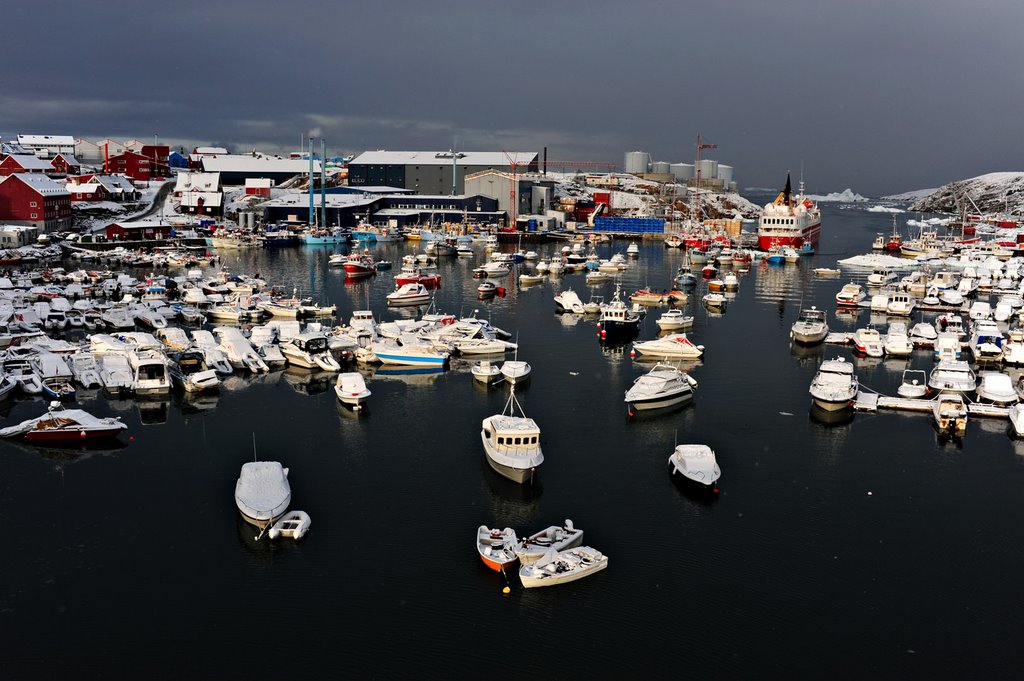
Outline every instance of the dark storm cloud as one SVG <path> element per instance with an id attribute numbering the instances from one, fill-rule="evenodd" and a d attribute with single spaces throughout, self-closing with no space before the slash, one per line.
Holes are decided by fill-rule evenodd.
<path id="1" fill-rule="evenodd" d="M 314 128 L 337 150 L 449 148 L 549 150 L 552 159 L 622 161 L 623 152 L 640 148 L 665 161 L 692 161 L 697 131 L 719 146 L 714 156 L 734 166 L 741 185 L 779 185 L 787 171 L 804 172 L 811 190 L 823 192 L 850 188 L 870 195 L 925 187 L 984 172 L 1020 169 L 1024 140 L 1016 123 L 1024 101 L 1017 32 L 1024 18 L 1024 2 L 831 2 L 824 0 L 683 2 L 421 2 L 357 3 L 317 2 L 114 2 L 101 3 L 25 2 L 5 9 L 5 68 L 0 105 L 0 131 L 151 138 L 182 144 L 230 143 L 239 149 L 291 150 Z"/>

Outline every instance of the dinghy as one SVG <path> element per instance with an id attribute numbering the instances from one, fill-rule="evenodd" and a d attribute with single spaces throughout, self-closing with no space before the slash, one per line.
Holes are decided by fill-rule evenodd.
<path id="1" fill-rule="evenodd" d="M 515 532 L 509 528 L 502 530 L 488 528 L 485 524 L 478 527 L 477 540 L 477 547 L 478 553 L 485 565 L 491 569 L 500 572 L 515 563 L 518 559 L 516 553 L 517 538 Z"/>
<path id="2" fill-rule="evenodd" d="M 572 582 L 605 569 L 608 564 L 608 557 L 591 547 L 583 546 L 558 552 L 550 550 L 532 564 L 521 567 L 519 574 L 524 588 L 544 587 Z"/>
<path id="3" fill-rule="evenodd" d="M 551 526 L 522 539 L 517 545 L 515 551 L 521 565 L 528 565 L 540 559 L 550 550 L 561 551 L 579 546 L 582 540 L 583 534 L 582 530 L 575 528 L 571 520 L 566 519 L 564 526 Z"/>
<path id="4" fill-rule="evenodd" d="M 269 539 L 277 539 L 279 536 L 298 540 L 305 536 L 309 529 L 311 524 L 311 519 L 309 515 L 303 511 L 297 510 L 293 510 L 282 516 L 271 528 L 268 532 Z"/>

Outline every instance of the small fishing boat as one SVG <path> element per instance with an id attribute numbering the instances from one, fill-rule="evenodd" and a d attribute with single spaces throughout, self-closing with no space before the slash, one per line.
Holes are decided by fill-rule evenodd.
<path id="1" fill-rule="evenodd" d="M 680 475 L 684 478 L 707 488 L 715 489 L 721 476 L 721 471 L 714 452 L 709 446 L 701 444 L 684 444 L 676 446 L 668 461 L 669 468 L 672 475 Z"/>
<path id="2" fill-rule="evenodd" d="M 608 557 L 591 547 L 581 546 L 558 552 L 550 551 L 533 563 L 520 568 L 519 575 L 524 588 L 544 587 L 572 582 L 605 569 L 608 564 Z"/>
<path id="3" fill-rule="evenodd" d="M 497 382 L 502 380 L 502 374 L 498 366 L 487 360 L 483 360 L 474 365 L 471 369 L 471 373 L 475 380 L 488 384 Z"/>
<path id="4" fill-rule="evenodd" d="M 575 528 L 571 520 L 566 519 L 564 526 L 550 526 L 519 541 L 516 546 L 515 553 L 521 565 L 528 565 L 540 559 L 550 550 L 560 551 L 576 547 L 581 543 L 583 536 L 583 530 Z"/>
<path id="5" fill-rule="evenodd" d="M 255 461 L 243 464 L 235 489 L 235 498 L 236 504 L 244 520 L 262 529 L 271 525 L 286 512 L 291 500 L 291 493 L 288 478 L 288 469 L 275 461 Z"/>
<path id="6" fill-rule="evenodd" d="M 516 548 L 518 541 L 516 534 L 510 527 L 502 530 L 488 528 L 485 524 L 478 527 L 476 542 L 478 554 L 486 566 L 495 571 L 502 572 L 505 568 L 510 567 L 517 562 Z"/>
<path id="7" fill-rule="evenodd" d="M 128 427 L 117 418 L 98 418 L 81 409 L 62 409 L 60 401 L 54 401 L 49 404 L 47 413 L 41 416 L 23 421 L 19 424 L 0 429 L 0 437 L 12 437 L 23 436 L 27 442 L 74 442 L 92 439 L 109 438 L 115 436 Z"/>
<path id="8" fill-rule="evenodd" d="M 344 404 L 350 405 L 355 409 L 360 409 L 365 401 L 371 395 L 371 391 L 366 387 L 365 380 L 362 374 L 355 372 L 346 372 L 338 375 L 334 388 L 338 400 Z"/>
<path id="9" fill-rule="evenodd" d="M 513 383 L 509 398 L 502 412 L 482 419 L 481 438 L 486 458 L 489 464 L 494 471 L 514 482 L 523 483 L 533 478 L 537 468 L 544 460 L 540 442 L 540 433 L 539 428 L 534 420 L 525 416 L 515 396 L 515 386 Z"/>
<path id="10" fill-rule="evenodd" d="M 830 268 L 824 267 L 819 267 L 812 270 L 815 275 L 819 277 L 828 277 L 826 278 L 836 277 L 840 276 L 841 272 L 839 269 Z"/>
<path id="11" fill-rule="evenodd" d="M 715 292 L 711 292 L 704 295 L 702 299 L 704 306 L 710 310 L 719 311 L 725 308 L 727 304 L 727 298 L 723 293 Z"/>

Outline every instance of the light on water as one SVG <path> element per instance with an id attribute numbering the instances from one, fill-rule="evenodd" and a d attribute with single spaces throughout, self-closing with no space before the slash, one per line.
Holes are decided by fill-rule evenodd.
<path id="1" fill-rule="evenodd" d="M 698 655 L 702 669 L 733 677 L 803 673 L 821 676 L 971 676 L 1003 670 L 1017 648 L 1009 638 L 1024 622 L 1011 593 L 1024 550 L 1016 539 L 1024 478 L 1024 447 L 1007 437 L 1004 421 L 974 419 L 959 442 L 938 437 L 927 414 L 823 414 L 813 411 L 807 389 L 822 359 L 851 355 L 846 347 L 791 347 L 788 331 L 802 306 L 827 310 L 830 327 L 852 331 L 869 318 L 835 316 L 834 294 L 851 278 L 817 279 L 810 270 L 867 250 L 875 233 L 889 231 L 890 215 L 825 205 L 819 253 L 793 266 L 755 264 L 721 314 L 701 306 L 702 282 L 682 309 L 695 320 L 687 335 L 707 348 L 701 361 L 682 365 L 698 382 L 692 402 L 662 411 L 629 413 L 622 395 L 654 362 L 629 359 L 628 347 L 602 348 L 593 318 L 554 315 L 553 295 L 565 289 L 612 298 L 612 282 L 588 288 L 578 273 L 523 288 L 508 276 L 506 297 L 480 300 L 470 271 L 483 257 L 441 260 L 438 310 L 484 317 L 518 337 L 518 356 L 533 366 L 531 381 L 515 392 L 526 414 L 538 422 L 545 459 L 532 486 L 500 478 L 485 462 L 480 437 L 481 419 L 501 411 L 508 389 L 474 381 L 467 358 L 454 358 L 447 372 L 366 369 L 370 397 L 361 413 L 337 404 L 332 375 L 289 370 L 227 380 L 218 396 L 139 402 L 86 394 L 80 401 L 99 416 L 121 415 L 131 434 L 114 450 L 53 450 L 0 442 L 5 572 L 2 612 L 6 667 L 17 675 L 211 676 L 253 674 L 464 677 L 493 667 L 495 657 L 510 658 L 516 674 L 555 676 L 579 667 L 607 677 L 675 676 Z M 527 590 L 482 565 L 471 541 L 479 524 L 530 533 L 569 517 L 585 531 L 584 542 L 610 557 L 608 570 L 566 586 Z M 413 318 L 416 309 L 385 309 L 395 270 L 352 284 L 326 263 L 334 247 L 226 253 L 223 266 L 338 306 L 346 321 L 354 309 L 373 309 L 378 319 Z M 252 459 L 255 440 L 261 460 L 277 460 L 290 469 L 292 505 L 316 520 L 302 542 L 260 539 L 240 517 L 231 498 L 241 464 Z M 721 466 L 720 495 L 704 495 L 672 479 L 666 464 L 676 442 L 711 445 Z M 653 242 L 623 276 L 623 290 L 668 287 L 683 254 Z M 904 368 L 931 368 L 931 356 L 917 350 L 908 361 L 853 359 L 861 383 L 893 396 Z M 3 426 L 40 413 L 38 401 L 3 405 Z M 374 252 L 396 263 L 417 243 L 378 245 Z M 656 308 L 642 322 L 640 341 L 657 337 Z M 603 258 L 626 243 L 597 246 Z M 545 258 L 562 244 L 536 247 Z"/>

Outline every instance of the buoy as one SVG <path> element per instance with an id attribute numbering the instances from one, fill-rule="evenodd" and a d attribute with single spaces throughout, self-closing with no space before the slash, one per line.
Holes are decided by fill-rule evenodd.
<path id="1" fill-rule="evenodd" d="M 504 586 L 506 587 L 503 587 L 502 592 L 504 594 L 508 594 L 510 593 L 510 589 L 508 586 Z"/>
<path id="2" fill-rule="evenodd" d="M 630 358 L 632 359 L 636 357 L 636 355 L 635 350 L 631 350 L 629 354 Z"/>

